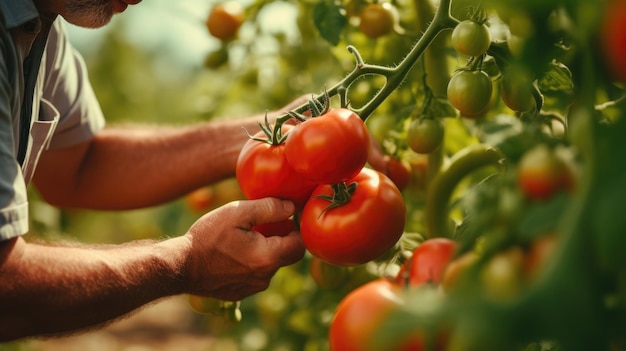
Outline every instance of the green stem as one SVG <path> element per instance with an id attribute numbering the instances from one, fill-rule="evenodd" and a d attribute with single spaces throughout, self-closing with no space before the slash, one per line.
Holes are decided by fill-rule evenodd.
<path id="1" fill-rule="evenodd" d="M 499 166 L 504 157 L 502 153 L 494 147 L 483 144 L 474 144 L 456 153 L 450 160 L 449 164 L 443 168 L 434 178 L 428 187 L 426 198 L 425 218 L 426 222 L 426 233 L 428 237 L 452 237 L 448 212 L 448 205 L 453 192 L 457 185 L 463 178 L 476 170 L 489 165 L 494 165 Z"/>
<path id="2" fill-rule="evenodd" d="M 450 6 L 451 0 L 441 0 L 439 6 L 431 23 L 417 42 L 411 49 L 405 58 L 395 67 L 387 67 L 365 63 L 357 49 L 352 46 L 348 46 L 348 51 L 353 54 L 356 62 L 355 68 L 345 77 L 331 88 L 321 94 L 314 96 L 314 100 L 322 100 L 325 96 L 330 97 L 341 94 L 342 101 L 347 101 L 347 95 L 350 85 L 362 76 L 371 75 L 377 75 L 384 76 L 386 80 L 385 84 L 381 90 L 369 101 L 360 108 L 353 110 L 365 121 L 402 82 L 406 77 L 417 61 L 439 34 L 441 32 L 455 27 L 458 21 L 450 15 Z M 303 104 L 293 111 L 297 113 L 302 113 L 308 110 L 309 104 Z"/>

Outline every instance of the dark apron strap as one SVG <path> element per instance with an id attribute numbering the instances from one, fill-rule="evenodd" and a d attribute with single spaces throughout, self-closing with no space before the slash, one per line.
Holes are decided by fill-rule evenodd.
<path id="1" fill-rule="evenodd" d="M 32 114 L 34 99 L 34 92 L 41 62 L 46 45 L 49 30 L 43 29 L 41 34 L 36 37 L 33 43 L 31 52 L 24 62 L 24 81 L 25 91 L 21 110 L 20 123 L 19 140 L 17 160 L 21 166 L 25 159 L 28 146 Z"/>

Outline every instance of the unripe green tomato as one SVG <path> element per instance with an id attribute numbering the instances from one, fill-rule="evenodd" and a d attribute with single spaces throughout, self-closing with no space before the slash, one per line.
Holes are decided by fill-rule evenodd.
<path id="1" fill-rule="evenodd" d="M 309 266 L 309 271 L 317 286 L 325 290 L 332 290 L 341 287 L 348 279 L 348 272 L 347 268 L 337 266 L 327 263 L 316 257 L 312 257 Z"/>
<path id="2" fill-rule="evenodd" d="M 536 104 L 532 92 L 533 88 L 532 83 L 532 77 L 526 70 L 521 67 L 513 66 L 504 71 L 501 83 L 501 96 L 504 103 L 512 110 L 518 112 L 525 112 L 530 110 L 536 106 Z"/>
<path id="3" fill-rule="evenodd" d="M 470 20 L 463 20 L 454 29 L 451 36 L 451 43 L 456 51 L 463 55 L 472 56 L 479 56 L 485 54 L 491 43 L 491 35 L 486 25 Z"/>
<path id="4" fill-rule="evenodd" d="M 488 296 L 497 300 L 506 300 L 514 297 L 519 294 L 523 286 L 524 253 L 520 247 L 514 247 L 505 251 L 499 253 L 490 259 L 482 269 L 480 277 L 482 283 Z"/>
<path id="5" fill-rule="evenodd" d="M 490 77 L 484 72 L 479 70 L 462 70 L 454 74 L 448 83 L 447 92 L 448 99 L 453 106 L 460 111 L 461 115 L 466 117 L 473 118 L 480 117 L 488 110 L 493 88 Z"/>
<path id="6" fill-rule="evenodd" d="M 417 153 L 426 154 L 430 153 L 436 150 L 442 143 L 444 135 L 444 128 L 442 122 L 437 118 L 422 117 L 412 120 L 409 126 L 407 138 L 407 143 L 410 148 Z"/>

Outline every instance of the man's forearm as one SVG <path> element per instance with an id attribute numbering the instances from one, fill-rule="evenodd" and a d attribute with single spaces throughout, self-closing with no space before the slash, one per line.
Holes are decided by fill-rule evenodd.
<path id="1" fill-rule="evenodd" d="M 112 210 L 132 209 L 151 206 L 172 200 L 198 187 L 234 176 L 235 163 L 240 149 L 247 138 L 241 124 L 230 121 L 178 128 L 168 127 L 114 128 L 102 130 L 86 147 L 79 146 L 72 149 L 50 150 L 43 154 L 34 180 L 45 199 L 58 206 Z M 249 119 L 245 126 L 258 129 L 253 119 Z"/>
<path id="2" fill-rule="evenodd" d="M 53 247 L 27 243 L 21 238 L 0 244 L 0 342 L 35 335 L 54 335 L 101 324 L 127 314 L 145 304 L 163 297 L 184 292 L 183 278 L 185 245 L 189 245 L 187 238 L 181 237 L 161 242 L 140 242 L 112 248 L 91 248 L 59 246 Z"/>

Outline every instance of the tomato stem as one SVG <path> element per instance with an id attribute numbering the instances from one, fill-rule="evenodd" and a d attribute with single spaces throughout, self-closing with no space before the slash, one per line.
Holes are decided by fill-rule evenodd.
<path id="1" fill-rule="evenodd" d="M 313 98 L 318 101 L 328 101 L 324 100 L 337 95 L 340 95 L 342 105 L 348 105 L 347 95 L 351 84 L 361 77 L 368 75 L 378 75 L 386 78 L 384 86 L 366 103 L 361 107 L 351 109 L 365 121 L 403 81 L 418 60 L 441 32 L 454 28 L 460 22 L 450 15 L 451 0 L 441 0 L 432 21 L 423 34 L 400 63 L 394 67 L 389 67 L 366 63 L 357 49 L 350 45 L 346 48 L 354 57 L 356 63 L 354 69 L 345 77 L 329 89 Z M 302 113 L 310 109 L 310 103 L 299 106 L 292 111 L 296 113 Z M 279 117 L 280 121 L 285 117 Z M 289 118 L 293 117 L 288 113 Z"/>
<path id="2" fill-rule="evenodd" d="M 426 224 L 426 233 L 428 237 L 452 237 L 448 212 L 448 205 L 453 192 L 460 181 L 472 172 L 485 166 L 492 165 L 500 166 L 504 156 L 500 151 L 491 146 L 483 144 L 474 144 L 456 153 L 451 159 L 448 165 L 442 169 L 433 179 L 427 191 L 425 214 Z"/>
<path id="3" fill-rule="evenodd" d="M 318 217 L 328 210 L 344 205 L 350 202 L 352 195 L 358 186 L 357 182 L 347 184 L 344 182 L 340 183 L 330 185 L 333 190 L 333 196 L 320 195 L 315 197 L 331 202 L 328 206 L 323 209 L 320 213 Z"/>

